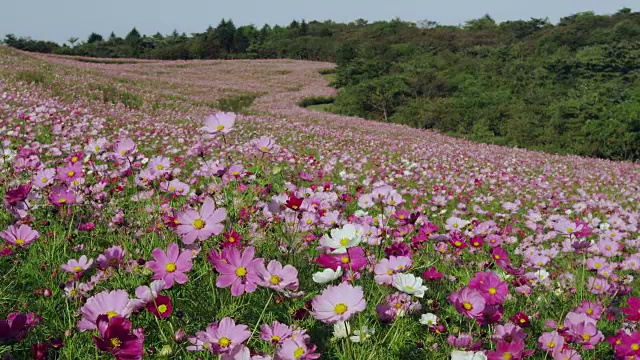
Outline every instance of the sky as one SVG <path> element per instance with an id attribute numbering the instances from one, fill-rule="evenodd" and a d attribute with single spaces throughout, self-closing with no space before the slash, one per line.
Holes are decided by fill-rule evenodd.
<path id="1" fill-rule="evenodd" d="M 0 37 L 12 33 L 18 36 L 27 36 L 34 39 L 64 42 L 71 37 L 78 37 L 84 41 L 92 31 L 107 37 L 112 31 L 123 38 L 134 26 L 143 34 L 170 33 L 175 29 L 182 33 L 202 32 L 210 25 L 216 26 L 222 18 L 231 18 L 236 26 L 253 24 L 259 27 L 265 24 L 287 25 L 294 19 L 347 22 L 361 18 L 371 21 L 392 19 L 396 17 L 406 21 L 432 20 L 444 25 L 457 25 L 469 20 L 489 14 L 497 21 L 548 17 L 555 24 L 561 17 L 584 11 L 593 11 L 599 14 L 611 14 L 624 7 L 639 11 L 638 0 L 385 0 L 322 0 L 318 1 L 300 0 L 110 0 L 103 1 L 88 0 L 0 0 Z"/>

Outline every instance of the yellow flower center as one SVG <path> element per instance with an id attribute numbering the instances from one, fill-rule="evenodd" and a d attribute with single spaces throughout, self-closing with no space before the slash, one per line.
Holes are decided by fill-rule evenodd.
<path id="1" fill-rule="evenodd" d="M 591 339 L 591 335 L 589 334 L 585 333 L 581 335 L 581 338 L 585 341 L 589 341 Z"/>
<path id="2" fill-rule="evenodd" d="M 489 288 L 488 290 L 489 294 L 494 295 L 498 292 L 497 291 L 495 288 Z"/>
<path id="3" fill-rule="evenodd" d="M 219 125 L 215 128 L 219 131 L 220 131 L 224 130 L 225 126 L 221 125 Z"/>
<path id="4" fill-rule="evenodd" d="M 111 337 L 110 342 L 112 346 L 112 347 L 117 348 L 121 346 L 121 341 L 117 338 L 112 338 Z"/>
<path id="5" fill-rule="evenodd" d="M 459 241 L 456 241 L 455 244 L 458 248 L 460 246 L 463 244 Z"/>
<path id="6" fill-rule="evenodd" d="M 119 315 L 117 312 L 113 311 L 108 311 L 110 312 L 106 312 L 108 313 L 106 314 L 109 319 Z"/>
<path id="7" fill-rule="evenodd" d="M 157 170 L 163 170 L 164 168 L 165 167 L 161 164 L 157 164 L 156 167 Z"/>
<path id="8" fill-rule="evenodd" d="M 272 275 L 270 278 L 269 282 L 274 285 L 278 285 L 281 281 L 281 279 L 280 277 L 276 275 Z"/>
<path id="9" fill-rule="evenodd" d="M 473 305 L 472 304 L 468 302 L 465 302 L 464 301 L 463 306 L 466 310 L 470 310 L 473 309 Z"/>
<path id="10" fill-rule="evenodd" d="M 170 191 L 174 191 L 177 189 L 173 186 L 172 186 L 170 187 L 169 188 Z"/>
<path id="11" fill-rule="evenodd" d="M 505 352 L 503 355 L 503 360 L 511 360 L 513 357 L 513 355 L 509 352 Z"/>
<path id="12" fill-rule="evenodd" d="M 343 256 L 341 259 L 341 263 L 345 264 L 349 263 L 349 257 L 347 256 Z"/>
<path id="13" fill-rule="evenodd" d="M 227 347 L 231 344 L 231 340 L 229 338 L 223 337 L 221 338 L 220 338 L 218 342 L 219 346 L 227 348 L 225 347 Z"/>
<path id="14" fill-rule="evenodd" d="M 546 344 L 548 348 L 554 348 L 556 344 L 555 343 L 554 341 L 550 341 Z"/>
<path id="15" fill-rule="evenodd" d="M 389 275 L 393 275 L 393 270 L 389 269 L 388 271 L 387 269 L 387 274 Z"/>
<path id="16" fill-rule="evenodd" d="M 594 312 L 595 311 L 591 308 L 588 308 L 586 311 L 586 312 L 588 315 L 592 315 Z"/>
<path id="17" fill-rule="evenodd" d="M 271 339 L 272 341 L 273 342 L 278 342 L 282 339 L 280 338 L 282 337 L 275 335 L 274 336 L 273 335 Z"/>
<path id="18" fill-rule="evenodd" d="M 501 257 L 498 255 L 494 255 L 494 259 L 499 260 Z"/>
<path id="19" fill-rule="evenodd" d="M 80 266 L 76 266 L 72 269 L 77 272 L 82 270 L 84 269 Z"/>
<path id="20" fill-rule="evenodd" d="M 639 344 L 635 344 L 635 343 L 631 345 L 631 349 L 635 351 L 636 351 L 640 349 L 640 345 Z"/>
<path id="21" fill-rule="evenodd" d="M 95 146 L 94 149 L 96 151 L 100 151 L 101 147 L 99 146 Z"/>
<path id="22" fill-rule="evenodd" d="M 21 239 L 16 239 L 15 242 L 17 245 L 23 245 L 25 242 L 25 240 Z"/>
<path id="23" fill-rule="evenodd" d="M 228 242 L 232 242 L 231 243 L 235 242 L 236 239 L 232 236 L 231 235 L 228 239 Z"/>
<path id="24" fill-rule="evenodd" d="M 75 157 L 72 157 L 71 162 L 75 163 L 76 162 L 79 160 L 77 156 L 73 156 Z"/>
<path id="25" fill-rule="evenodd" d="M 167 305 L 161 304 L 163 305 L 158 306 L 157 309 L 160 314 L 164 314 L 168 309 Z"/>
<path id="26" fill-rule="evenodd" d="M 261 148 L 260 146 L 260 150 L 264 152 L 268 152 L 269 149 L 265 146 L 262 146 Z"/>
<path id="27" fill-rule="evenodd" d="M 41 181 L 43 182 L 41 183 L 45 183 L 48 182 L 48 178 L 44 177 L 43 177 Z"/>
<path id="28" fill-rule="evenodd" d="M 309 217 L 306 221 L 307 224 L 309 225 L 313 224 L 313 220 L 310 218 Z"/>
<path id="29" fill-rule="evenodd" d="M 59 203 L 62 203 L 63 204 L 67 202 L 67 199 L 65 198 L 61 198 L 60 200 L 59 198 Z"/>
<path id="30" fill-rule="evenodd" d="M 165 269 L 166 271 L 171 273 L 176 271 L 176 267 L 175 263 L 168 263 L 167 265 L 166 263 Z"/>
<path id="31" fill-rule="evenodd" d="M 303 355 L 304 355 L 305 352 L 303 348 L 299 347 L 294 352 L 294 358 L 298 359 L 299 358 Z"/>
<path id="32" fill-rule="evenodd" d="M 245 276 L 247 273 L 247 269 L 244 267 L 238 267 L 235 271 L 236 276 L 241 277 Z"/>
<path id="33" fill-rule="evenodd" d="M 345 313 L 348 309 L 348 308 L 344 303 L 340 303 L 335 306 L 334 310 L 336 314 L 341 315 Z"/>
<path id="34" fill-rule="evenodd" d="M 198 229 L 199 230 L 205 227 L 205 222 L 204 220 L 197 218 L 199 219 L 194 220 L 193 223 L 194 228 Z"/>
<path id="35" fill-rule="evenodd" d="M 349 239 L 347 238 L 342 238 L 340 241 L 340 245 L 344 247 L 345 246 L 349 243 Z"/>

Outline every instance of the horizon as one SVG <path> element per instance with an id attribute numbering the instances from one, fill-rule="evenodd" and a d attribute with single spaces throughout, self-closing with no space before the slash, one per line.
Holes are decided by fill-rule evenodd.
<path id="1" fill-rule="evenodd" d="M 582 1 L 573 0 L 567 1 L 540 0 L 534 4 L 526 1 L 493 0 L 478 4 L 470 0 L 461 0 L 429 8 L 434 1 L 424 1 L 418 4 L 411 0 L 399 0 L 393 3 L 379 2 L 373 6 L 371 2 L 356 0 L 344 4 L 336 0 L 329 0 L 321 7 L 302 7 L 292 0 L 272 1 L 268 3 L 247 0 L 244 4 L 225 4 L 217 6 L 205 0 L 192 0 L 178 4 L 165 0 L 154 1 L 142 0 L 132 4 L 122 0 L 114 0 L 108 8 L 89 7 L 79 0 L 65 0 L 63 4 L 52 4 L 43 0 L 25 0 L 5 5 L 6 9 L 0 15 L 0 34 L 3 40 L 7 34 L 39 40 L 53 41 L 63 45 L 73 36 L 84 42 L 93 31 L 107 38 L 112 32 L 122 38 L 135 27 L 141 34 L 150 35 L 158 32 L 164 35 L 174 32 L 190 34 L 203 32 L 210 26 L 214 27 L 223 19 L 231 19 L 236 26 L 254 25 L 259 28 L 266 24 L 286 26 L 294 20 L 317 21 L 323 22 L 329 20 L 339 23 L 348 23 L 361 18 L 370 22 L 391 20 L 395 18 L 410 22 L 417 22 L 421 20 L 432 20 L 441 25 L 458 26 L 469 20 L 476 19 L 488 14 L 497 22 L 546 18 L 553 24 L 557 24 L 560 18 L 585 11 L 592 11 L 597 14 L 612 14 L 625 7 L 635 10 L 628 0 L 614 0 L 603 3 L 596 0 Z M 29 14 L 30 21 L 24 21 L 18 14 L 29 13 L 32 8 L 39 8 L 38 14 Z M 121 8 L 130 9 L 122 13 Z"/>

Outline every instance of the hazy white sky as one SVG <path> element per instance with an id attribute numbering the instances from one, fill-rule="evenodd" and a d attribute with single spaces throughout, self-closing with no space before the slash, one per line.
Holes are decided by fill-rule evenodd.
<path id="1" fill-rule="evenodd" d="M 38 39 L 62 42 L 75 35 L 84 41 L 92 31 L 108 36 L 111 31 L 122 37 L 135 25 L 141 33 L 152 34 L 158 31 L 165 34 L 177 29 L 181 33 L 203 32 L 209 25 L 216 25 L 223 18 L 231 18 L 236 25 L 254 24 L 261 27 L 264 23 L 286 25 L 294 19 L 321 20 L 331 19 L 337 22 L 348 22 L 360 18 L 371 20 L 389 20 L 396 17 L 409 21 L 427 19 L 448 25 L 457 25 L 467 20 L 480 17 L 487 13 L 498 21 L 548 17 L 554 24 L 561 17 L 584 11 L 594 11 L 599 14 L 612 13 L 623 7 L 629 7 L 636 11 L 640 5 L 639 0 L 392 0 L 385 1 L 373 0 L 224 0 L 70 0 L 0 0 L 0 36 L 10 33 L 21 36 L 27 36 Z"/>

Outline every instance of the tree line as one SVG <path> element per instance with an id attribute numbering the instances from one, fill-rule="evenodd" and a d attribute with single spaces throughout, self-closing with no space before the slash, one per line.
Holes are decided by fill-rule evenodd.
<path id="1" fill-rule="evenodd" d="M 171 34 L 142 35 L 134 28 L 123 39 L 112 33 L 106 39 L 94 32 L 84 41 L 73 38 L 63 45 L 7 35 L 3 43 L 23 50 L 81 56 L 162 59 L 279 58 L 331 61 L 337 64 L 334 85 L 340 89 L 331 110 L 335 112 L 431 129 L 480 141 L 557 152 L 617 159 L 640 160 L 640 13 L 624 8 L 609 16 L 585 12 L 564 17 L 556 24 L 537 18 L 497 23 L 490 15 L 470 20 L 459 26 L 446 26 L 427 20 L 414 23 L 398 19 L 370 23 L 362 19 L 350 23 L 293 21 L 287 26 L 264 26 L 259 29 L 252 25 L 236 27 L 231 20 L 225 20 L 201 33 L 188 35 L 175 31 Z"/>

